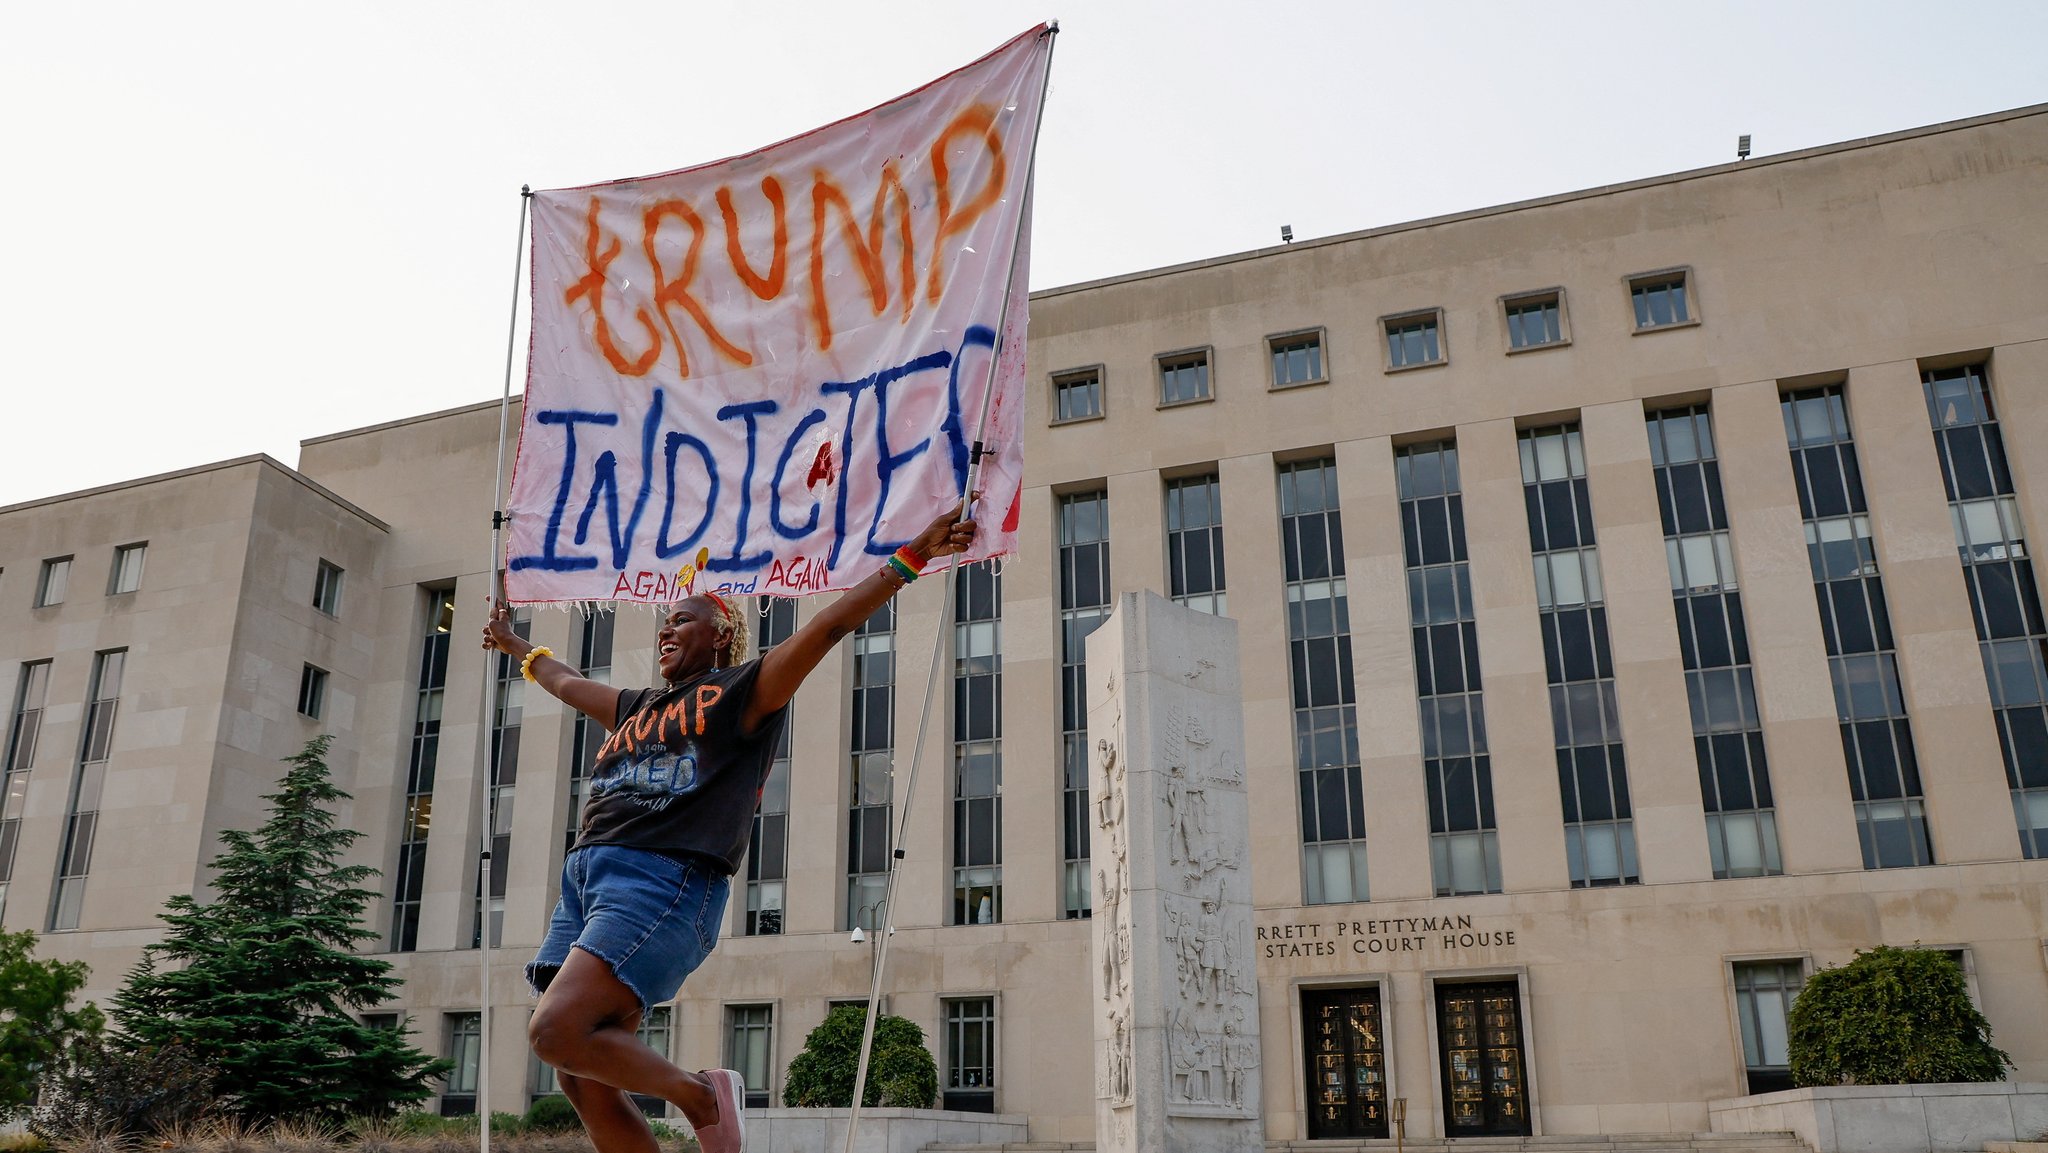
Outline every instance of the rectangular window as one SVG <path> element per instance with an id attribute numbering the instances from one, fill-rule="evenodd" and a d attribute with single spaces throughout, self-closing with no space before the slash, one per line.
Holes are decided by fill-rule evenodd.
<path id="1" fill-rule="evenodd" d="M 1207 349 L 1163 355 L 1157 361 L 1161 388 L 1160 405 L 1167 406 L 1211 399 L 1211 389 L 1209 353 Z"/>
<path id="2" fill-rule="evenodd" d="M 1098 367 L 1056 374 L 1052 379 L 1055 400 L 1054 423 L 1095 418 L 1103 415 L 1102 370 Z"/>
<path id="3" fill-rule="evenodd" d="M 1219 479 L 1214 473 L 1202 476 L 1169 480 L 1166 484 L 1167 549 L 1170 596 L 1176 603 L 1215 615 L 1227 614 Z"/>
<path id="4" fill-rule="evenodd" d="M 1325 381 L 1326 377 L 1323 360 L 1322 335 L 1320 331 L 1273 336 L 1267 341 L 1272 365 L 1272 387 L 1280 388 Z"/>
<path id="5" fill-rule="evenodd" d="M 445 1014 L 445 1026 L 448 1058 L 454 1066 L 446 1076 L 440 1110 L 441 1116 L 468 1116 L 476 1113 L 481 1049 L 481 1029 L 479 1012 Z"/>
<path id="6" fill-rule="evenodd" d="M 1694 318 L 1689 302 L 1688 273 L 1683 270 L 1632 277 L 1629 282 L 1637 331 L 1691 323 Z"/>
<path id="7" fill-rule="evenodd" d="M 1363 799 L 1340 504 L 1335 460 L 1326 458 L 1279 466 L 1278 480 L 1293 713 L 1293 735 L 1303 859 L 1304 902 L 1311 905 L 1369 900 Z"/>
<path id="8" fill-rule="evenodd" d="M 306 663 L 303 667 L 297 707 L 301 715 L 317 720 L 322 717 L 328 672 Z"/>
<path id="9" fill-rule="evenodd" d="M 1002 921 L 1001 855 L 1002 721 L 1002 581 L 991 562 L 957 567 L 953 582 L 955 601 L 954 701 L 953 924 L 988 924 Z"/>
<path id="10" fill-rule="evenodd" d="M 941 1108 L 969 1112 L 994 1113 L 997 1079 L 995 1010 L 993 997 L 947 999 L 945 1003 L 945 1080 Z"/>
<path id="11" fill-rule="evenodd" d="M 46 660 L 23 663 L 5 749 L 4 775 L 0 775 L 0 911 L 4 911 L 5 901 L 11 880 L 28 785 L 38 743 L 42 714 L 46 706 L 49 675 L 53 662 Z"/>
<path id="12" fill-rule="evenodd" d="M 767 1108 L 772 1100 L 771 1076 L 775 1067 L 773 1039 L 773 1005 L 733 1005 L 726 1008 L 727 1032 L 725 1066 L 740 1072 L 747 1088 L 744 1108 Z"/>
<path id="13" fill-rule="evenodd" d="M 411 739 L 406 789 L 394 879 L 391 951 L 414 951 L 417 941 L 440 731 L 454 609 L 453 589 L 428 591 L 424 631 L 419 648 L 414 732 Z"/>
<path id="14" fill-rule="evenodd" d="M 1518 440 L 1552 708 L 1556 763 L 1563 809 L 1569 875 L 1573 888 L 1637 883 L 1639 876 L 1630 797 L 1581 435 L 1576 423 L 1521 431 Z"/>
<path id="15" fill-rule="evenodd" d="M 510 861 L 510 845 L 521 745 L 524 687 L 523 663 L 502 652 L 495 655 L 496 670 L 490 750 L 490 889 L 487 906 L 480 869 L 472 912 L 471 948 L 480 947 L 484 923 L 489 923 L 493 948 L 501 944 Z M 531 609 L 522 605 L 511 611 L 511 630 L 522 639 L 531 639 Z"/>
<path id="16" fill-rule="evenodd" d="M 78 768 L 73 779 L 50 921 L 51 931 L 79 928 L 85 885 L 93 851 L 99 805 L 101 800 L 125 665 L 126 650 L 108 650 L 95 656 Z"/>
<path id="17" fill-rule="evenodd" d="M 1061 646 L 1061 726 L 1063 913 L 1068 919 L 1091 915 L 1090 841 L 1093 822 L 1089 802 L 1090 760 L 1084 639 L 1106 619 L 1111 605 L 1109 514 L 1106 492 L 1072 494 L 1059 498 L 1057 513 Z"/>
<path id="18" fill-rule="evenodd" d="M 582 810 L 587 796 L 590 773 L 607 734 L 606 727 L 577 710 L 573 719 L 571 757 L 567 779 L 568 797 L 564 851 L 573 846 L 580 829 Z M 578 666 L 585 678 L 610 685 L 616 620 L 616 608 L 605 606 L 586 611 L 580 618 L 578 630 Z"/>
<path id="19" fill-rule="evenodd" d="M 318 564 L 311 605 L 326 615 L 338 617 L 341 600 L 344 570 L 323 558 Z"/>
<path id="20" fill-rule="evenodd" d="M 884 921 L 893 803 L 893 746 L 895 602 L 890 600 L 856 628 L 851 641 L 854 665 L 852 681 L 849 816 L 846 927 L 876 930 Z"/>
<path id="21" fill-rule="evenodd" d="M 1508 299 L 1502 302 L 1511 351 L 1567 343 L 1563 322 L 1562 293 L 1556 291 Z"/>
<path id="22" fill-rule="evenodd" d="M 1771 783 L 1752 675 L 1743 606 L 1733 560 L 1710 415 L 1705 405 L 1695 405 L 1647 413 L 1646 425 L 1662 519 L 1678 635 L 1691 708 L 1691 727 L 1714 877 L 1721 878 L 1782 874 Z"/>
<path id="23" fill-rule="evenodd" d="M 46 607 L 60 604 L 65 600 L 72 557 L 67 556 L 43 560 L 41 565 L 34 607 Z"/>
<path id="24" fill-rule="evenodd" d="M 1748 1094 L 1758 1094 L 1794 1088 L 1789 1068 L 1787 1020 L 1790 1007 L 1804 983 L 1803 968 L 1799 961 L 1757 961 L 1734 963 L 1733 972 L 1737 1012 L 1739 1017 Z"/>
<path id="25" fill-rule="evenodd" d="M 1492 792 L 1475 615 L 1465 538 L 1457 446 L 1452 441 L 1407 446 L 1396 451 L 1397 487 L 1401 510 L 1427 801 L 1429 808 L 1434 892 L 1439 896 L 1502 891 L 1501 869 Z"/>
<path id="26" fill-rule="evenodd" d="M 1442 363 L 1446 358 L 1446 351 L 1441 336 L 1442 315 L 1440 309 L 1427 312 L 1383 319 L 1382 324 L 1386 340 L 1387 356 L 1386 369 L 1393 370 Z"/>
<path id="27" fill-rule="evenodd" d="M 1910 724 L 1904 707 L 1883 584 L 1873 547 L 1857 455 L 1848 424 L 1842 386 L 1787 392 L 1781 404 L 1806 531 L 1810 564 L 1831 672 L 1864 864 L 1869 869 L 1934 864 Z"/>
<path id="28" fill-rule="evenodd" d="M 108 595 L 131 593 L 139 589 L 146 555 L 147 543 L 143 542 L 115 548 L 114 558 L 109 577 Z"/>
<path id="29" fill-rule="evenodd" d="M 1983 365 L 1923 372 L 1923 385 L 1976 627 L 2023 854 L 2028 859 L 2048 858 L 2048 629 L 2016 501 L 2000 425 Z"/>
<path id="30" fill-rule="evenodd" d="M 770 770 L 763 787 L 751 830 L 746 869 L 746 895 L 743 935 L 777 935 L 783 931 L 789 809 L 789 780 L 793 718 L 786 715 Z M 795 598 L 763 597 L 758 602 L 758 653 L 765 653 L 793 634 L 796 620 Z"/>

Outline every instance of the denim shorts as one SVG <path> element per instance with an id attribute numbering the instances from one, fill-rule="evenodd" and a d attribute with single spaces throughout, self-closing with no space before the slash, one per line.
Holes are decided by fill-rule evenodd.
<path id="1" fill-rule="evenodd" d="M 678 860 L 653 851 L 596 844 L 569 852 L 564 864 L 560 897 L 539 952 L 526 968 L 527 980 L 537 993 L 544 992 L 575 946 L 598 958 L 636 995 L 642 1009 L 669 1001 L 714 948 L 728 893 L 728 879 L 702 862 Z"/>

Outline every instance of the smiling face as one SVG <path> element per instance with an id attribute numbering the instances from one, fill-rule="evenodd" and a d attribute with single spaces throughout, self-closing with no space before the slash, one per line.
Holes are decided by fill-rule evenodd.
<path id="1" fill-rule="evenodd" d="M 716 608 L 709 599 L 699 596 L 683 600 L 670 612 L 658 634 L 658 667 L 664 679 L 673 682 L 718 666 L 724 649 L 728 643 L 727 634 L 720 626 Z"/>

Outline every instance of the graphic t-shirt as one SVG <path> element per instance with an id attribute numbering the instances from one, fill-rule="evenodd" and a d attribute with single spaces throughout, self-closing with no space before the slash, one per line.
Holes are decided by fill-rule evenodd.
<path id="1" fill-rule="evenodd" d="M 736 666 L 710 670 L 664 688 L 623 690 L 618 698 L 617 725 L 597 754 L 576 847 L 605 844 L 700 856 L 721 864 L 728 875 L 735 871 L 747 851 L 752 818 L 773 759 L 787 708 L 767 717 L 752 736 L 741 733 L 743 717 L 760 673 L 759 658 Z"/>

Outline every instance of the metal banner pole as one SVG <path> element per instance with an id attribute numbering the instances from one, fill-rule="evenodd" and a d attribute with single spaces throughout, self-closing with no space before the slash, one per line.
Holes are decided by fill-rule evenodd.
<path id="1" fill-rule="evenodd" d="M 495 751 L 490 746 L 494 718 L 497 661 L 505 659 L 492 649 L 493 660 L 486 660 L 483 681 L 479 748 L 483 750 L 481 779 L 481 842 L 478 879 L 479 1015 L 477 1103 L 481 1153 L 490 1153 L 491 1115 L 489 1100 L 491 1037 L 491 970 L 493 955 L 490 920 L 493 830 L 493 788 L 495 781 Z M 503 510 L 506 425 L 514 364 L 521 270 L 523 265 L 530 186 L 522 185 L 518 234 L 516 240 L 514 283 L 498 427 L 497 459 L 493 490 L 490 556 L 487 568 L 493 583 L 491 613 L 505 602 L 504 575 L 501 566 L 503 524 L 507 518 Z"/>
<path id="2" fill-rule="evenodd" d="M 905 853 L 904 843 L 938 675 L 952 623 L 953 595 L 950 589 L 943 595 L 941 615 L 920 712 L 920 718 L 886 877 L 882 923 L 876 929 L 880 939 L 871 971 L 871 986 L 858 1062 L 844 1153 L 853 1153 L 870 1063 L 879 1000 L 892 937 L 891 927 L 898 876 Z M 964 516 L 979 485 L 986 451 L 985 440 L 997 370 L 1002 360 L 1011 296 L 1010 286 L 1006 284 L 997 330 L 997 340 L 988 369 L 972 452 L 969 478 L 960 495 L 960 512 Z M 1049 84 L 1052 52 L 1048 47 L 1025 190 L 1028 205 L 1035 176 L 1036 152 Z M 1025 232 L 1021 220 L 1010 254 L 1009 268 L 1013 274 Z M 1055 47 L 1059 24 L 1054 19 L 1045 31 Z M 945 570 L 949 577 L 958 569 L 958 559 Z"/>

